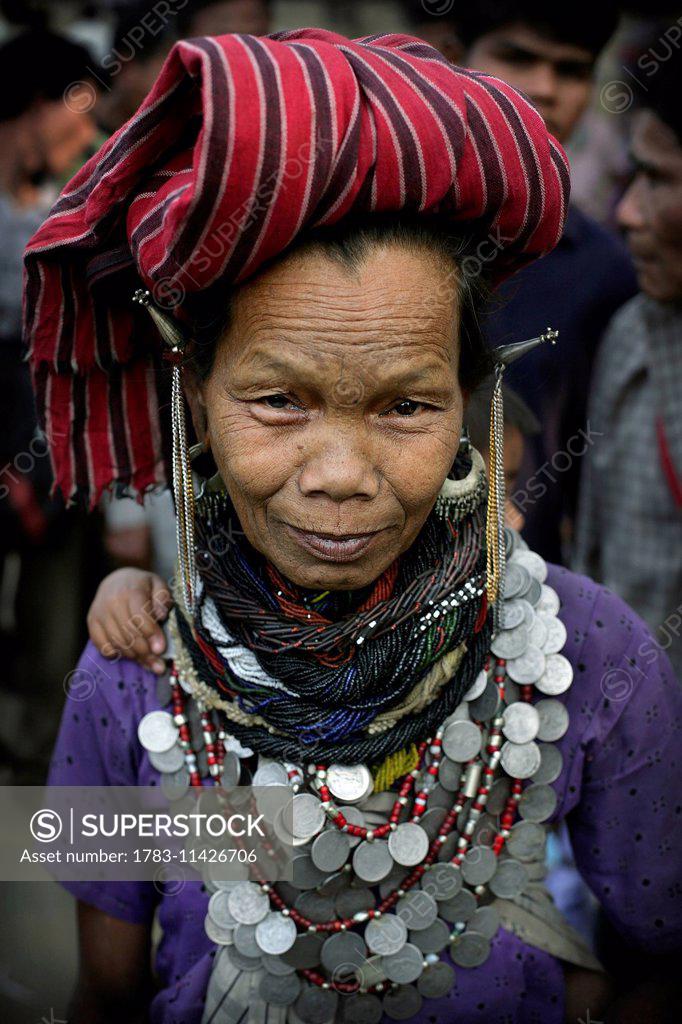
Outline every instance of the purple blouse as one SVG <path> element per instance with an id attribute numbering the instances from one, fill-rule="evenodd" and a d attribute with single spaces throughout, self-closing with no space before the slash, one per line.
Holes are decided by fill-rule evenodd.
<path id="1" fill-rule="evenodd" d="M 676 949 L 682 935 L 682 887 L 675 841 L 682 824 L 681 758 L 682 690 L 663 651 L 657 646 L 642 622 L 621 599 L 586 578 L 551 565 L 547 582 L 558 592 L 562 606 L 559 614 L 569 634 L 564 652 L 574 668 L 575 681 L 562 697 L 570 713 L 570 729 L 558 744 L 564 756 L 564 767 L 554 786 L 559 798 L 554 820 L 566 818 L 578 868 L 616 927 L 631 944 L 656 953 Z M 51 785 L 155 785 L 160 781 L 136 735 L 137 723 L 144 714 L 158 707 L 155 676 L 130 661 L 110 663 L 88 644 L 78 666 L 95 684 L 92 697 L 86 702 L 66 702 L 49 778 Z M 187 883 L 177 894 L 162 896 L 151 882 L 63 883 L 78 899 L 129 922 L 148 922 L 157 908 L 163 935 L 155 962 L 160 989 L 150 1009 L 151 1024 L 199 1024 L 215 949 L 203 928 L 209 895 L 200 882 Z M 564 1017 L 564 986 L 561 962 L 501 928 L 493 940 L 491 956 L 477 969 L 456 968 L 455 985 L 446 997 L 424 1001 L 417 1023 L 456 1020 L 497 1024 L 560 1024 Z M 451 963 L 447 950 L 440 955 Z"/>

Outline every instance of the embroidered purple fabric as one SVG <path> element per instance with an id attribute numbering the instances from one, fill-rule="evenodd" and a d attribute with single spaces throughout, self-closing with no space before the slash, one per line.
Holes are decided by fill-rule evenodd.
<path id="1" fill-rule="evenodd" d="M 567 820 L 578 868 L 615 925 L 631 944 L 653 951 L 671 951 L 682 943 L 682 887 L 674 843 L 682 822 L 682 793 L 679 744 L 682 725 L 682 690 L 665 653 L 656 645 L 641 620 L 616 596 L 585 578 L 551 565 L 547 582 L 559 593 L 568 638 L 564 652 L 574 667 L 574 683 L 562 697 L 570 713 L 569 731 L 558 744 L 564 756 L 564 769 L 554 785 L 559 798 L 554 820 Z M 135 735 L 139 719 L 157 706 L 154 677 L 131 661 L 109 662 L 89 644 L 78 665 L 95 682 L 93 696 L 85 702 L 67 700 L 50 773 L 51 785 L 156 785 L 160 779 Z M 159 987 L 150 1011 L 151 1024 L 199 1024 L 215 949 L 203 929 L 208 895 L 199 882 L 188 884 L 177 894 L 161 896 L 151 883 L 65 883 L 75 897 L 107 913 L 131 922 L 147 922 L 157 909 L 163 934 L 155 961 Z M 424 1001 L 417 1023 L 458 1020 L 496 1024 L 560 1024 L 564 1015 L 563 973 L 560 961 L 500 928 L 492 943 L 492 953 L 486 962 L 473 970 L 457 967 L 454 987 L 446 997 Z"/>

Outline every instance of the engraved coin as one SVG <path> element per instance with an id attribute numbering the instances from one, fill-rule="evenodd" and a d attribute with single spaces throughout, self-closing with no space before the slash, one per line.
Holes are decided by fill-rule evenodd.
<path id="1" fill-rule="evenodd" d="M 539 783 L 552 783 L 558 778 L 561 772 L 563 764 L 563 757 L 560 750 L 551 743 L 542 743 L 538 744 L 541 757 L 540 764 L 533 776 L 534 782 Z"/>
<path id="2" fill-rule="evenodd" d="M 359 934 L 349 931 L 336 933 L 326 938 L 322 946 L 320 955 L 321 963 L 332 976 L 342 967 L 348 969 L 360 967 L 367 956 L 367 947 L 365 942 Z"/>
<path id="3" fill-rule="evenodd" d="M 343 870 L 328 876 L 317 888 L 320 894 L 334 898 L 342 891 L 350 885 L 351 878 L 349 872 Z"/>
<path id="4" fill-rule="evenodd" d="M 423 953 L 412 943 L 406 942 L 399 951 L 388 956 L 383 956 L 382 965 L 388 979 L 399 984 L 408 984 L 414 981 L 421 975 L 423 968 Z"/>
<path id="5" fill-rule="evenodd" d="M 546 663 L 544 671 L 535 683 L 537 689 L 549 696 L 556 696 L 566 691 L 571 685 L 573 678 L 573 669 L 567 658 L 561 654 L 553 653 L 546 656 Z"/>
<path id="6" fill-rule="evenodd" d="M 493 638 L 490 647 L 491 651 L 496 657 L 506 659 L 516 658 L 523 654 L 529 644 L 529 632 L 523 622 L 513 628 L 500 630 Z"/>
<path id="7" fill-rule="evenodd" d="M 507 739 L 515 743 L 520 744 L 529 742 L 537 736 L 539 725 L 539 716 L 535 706 L 526 702 L 520 701 L 508 705 L 503 713 L 502 731 Z"/>
<path id="8" fill-rule="evenodd" d="M 406 942 L 408 929 L 403 919 L 394 913 L 384 913 L 380 918 L 369 921 L 364 931 L 364 939 L 371 952 L 385 956 L 398 952 Z"/>
<path id="9" fill-rule="evenodd" d="M 162 773 L 160 786 L 165 797 L 170 801 L 176 801 L 182 798 L 189 791 L 189 774 L 184 764 L 178 771 L 170 773 Z"/>
<path id="10" fill-rule="evenodd" d="M 469 926 L 473 931 L 478 933 L 491 940 L 498 930 L 500 923 L 499 914 L 495 907 L 491 905 L 479 907 L 470 920 Z"/>
<path id="11" fill-rule="evenodd" d="M 505 552 L 508 560 L 518 548 L 518 535 L 514 529 L 504 526 L 504 532 Z"/>
<path id="12" fill-rule="evenodd" d="M 511 599 L 517 596 L 526 590 L 530 580 L 530 575 L 527 570 L 515 561 L 510 561 L 506 566 L 503 593 L 504 599 Z"/>
<path id="13" fill-rule="evenodd" d="M 420 863 L 426 857 L 429 847 L 429 838 L 420 824 L 408 822 L 399 825 L 397 829 L 389 834 L 388 843 L 389 852 L 395 862 L 404 866 L 410 867 Z"/>
<path id="14" fill-rule="evenodd" d="M 527 821 L 539 823 L 545 821 L 554 813 L 558 800 L 555 792 L 548 784 L 534 784 L 524 789 L 521 795 L 518 806 L 520 816 Z"/>
<path id="15" fill-rule="evenodd" d="M 331 764 L 327 770 L 326 784 L 334 797 L 338 800 L 351 804 L 363 798 L 372 789 L 372 778 L 368 768 L 363 764 L 351 766 L 338 764 Z"/>
<path id="16" fill-rule="evenodd" d="M 267 894 L 261 892 L 259 886 L 251 882 L 241 882 L 228 892 L 228 908 L 235 920 L 240 923 L 249 924 L 256 924 L 262 920 L 269 911 L 269 900 Z"/>
<path id="17" fill-rule="evenodd" d="M 314 841 L 311 848 L 311 857 L 314 864 L 321 870 L 328 872 L 335 872 L 345 864 L 350 852 L 350 844 L 348 835 L 337 830 L 335 826 L 319 834 Z"/>
<path id="18" fill-rule="evenodd" d="M 409 873 L 406 868 L 400 865 L 395 865 L 388 875 L 381 882 L 379 888 L 380 895 L 382 900 L 392 893 L 396 889 L 401 887 L 402 883 Z"/>
<path id="19" fill-rule="evenodd" d="M 500 860 L 495 874 L 489 884 L 490 891 L 497 897 L 510 899 L 522 894 L 528 883 L 528 874 L 525 866 L 518 861 L 511 858 Z"/>
<path id="20" fill-rule="evenodd" d="M 381 956 L 373 955 L 367 957 L 359 968 L 355 972 L 356 979 L 361 987 L 368 988 L 386 981 L 386 976 L 383 970 Z"/>
<path id="21" fill-rule="evenodd" d="M 453 831 L 446 837 L 445 842 L 441 844 L 438 853 L 438 861 L 449 862 L 456 853 L 458 837 L 457 833 Z"/>
<path id="22" fill-rule="evenodd" d="M 288 777 L 287 772 L 283 765 L 275 761 L 259 760 L 259 765 L 252 778 L 252 785 L 257 786 L 288 785 Z"/>
<path id="23" fill-rule="evenodd" d="M 476 699 L 484 691 L 487 681 L 487 672 L 483 669 L 481 669 L 475 679 L 471 686 L 464 695 L 464 701 L 470 701 Z"/>
<path id="24" fill-rule="evenodd" d="M 477 698 L 469 703 L 470 713 L 472 717 L 478 721 L 489 721 L 497 712 L 500 702 L 498 687 L 491 678 L 487 683 L 483 693 Z"/>
<path id="25" fill-rule="evenodd" d="M 479 753 L 481 746 L 481 731 L 474 722 L 459 720 L 448 725 L 443 734 L 442 747 L 448 757 L 454 762 L 465 762 L 473 758 Z"/>
<path id="26" fill-rule="evenodd" d="M 533 741 L 521 744 L 514 743 L 507 740 L 502 746 L 501 751 L 500 762 L 505 772 L 513 778 L 524 779 L 534 776 L 540 767 L 541 761 L 541 754 L 537 743 Z"/>
<path id="27" fill-rule="evenodd" d="M 427 928 L 435 921 L 439 911 L 437 902 L 428 892 L 418 889 L 411 889 L 403 896 L 399 898 L 395 905 L 395 912 L 405 923 L 410 930 L 421 930 Z"/>
<path id="28" fill-rule="evenodd" d="M 552 742 L 558 740 L 566 733 L 569 723 L 569 714 L 564 704 L 556 699 L 549 698 L 538 701 L 535 706 L 539 716 L 538 740 Z"/>
<path id="29" fill-rule="evenodd" d="M 298 856 L 295 856 L 291 863 L 292 865 L 292 881 L 294 886 L 299 889 L 306 890 L 312 889 L 323 883 L 327 877 L 327 872 L 323 871 L 315 865 L 309 853 L 305 852 Z"/>
<path id="30" fill-rule="evenodd" d="M 259 994 L 267 1003 L 279 1006 L 287 1006 L 292 1004 L 300 994 L 301 988 L 301 981 L 295 973 L 281 976 L 277 976 L 266 971 L 259 984 Z"/>
<path id="31" fill-rule="evenodd" d="M 466 922 L 472 917 L 476 910 L 477 904 L 476 898 L 470 890 L 466 889 L 462 889 L 460 893 L 450 900 L 442 901 L 438 903 L 438 914 L 445 920 L 452 923 L 459 922 Z"/>
<path id="32" fill-rule="evenodd" d="M 303 793 L 294 796 L 292 802 L 292 810 L 291 831 L 296 838 L 310 838 L 320 832 L 326 822 L 326 816 L 320 800 L 315 795 Z"/>
<path id="33" fill-rule="evenodd" d="M 261 969 L 262 962 L 260 957 L 249 957 L 239 952 L 234 945 L 227 947 L 227 955 L 232 965 L 240 970 L 249 971 L 255 971 Z"/>
<path id="34" fill-rule="evenodd" d="M 567 636 L 566 628 L 561 620 L 555 616 L 543 615 L 540 616 L 547 630 L 547 636 L 543 645 L 541 645 L 545 654 L 559 653 L 566 644 Z"/>
<path id="35" fill-rule="evenodd" d="M 292 966 L 288 964 L 278 955 L 274 955 L 263 952 L 261 956 L 263 967 L 270 973 L 279 976 L 284 976 L 294 974 L 296 969 Z"/>
<path id="36" fill-rule="evenodd" d="M 320 955 L 325 939 L 321 934 L 309 933 L 298 934 L 292 947 L 282 954 L 282 959 L 288 964 L 299 970 L 316 968 L 320 963 Z"/>
<path id="37" fill-rule="evenodd" d="M 321 923 L 333 919 L 335 915 L 335 907 L 334 900 L 329 896 L 323 896 L 318 892 L 312 891 L 308 891 L 300 894 L 297 898 L 294 905 L 296 910 L 314 923 Z"/>
<path id="38" fill-rule="evenodd" d="M 529 631 L 529 642 L 540 649 L 544 652 L 548 634 L 548 629 L 546 624 L 541 616 L 535 615 Z"/>
<path id="39" fill-rule="evenodd" d="M 421 995 L 427 998 L 441 998 L 449 993 L 454 983 L 455 973 L 451 966 L 443 961 L 439 961 L 426 967 L 417 981 L 417 988 Z"/>
<path id="40" fill-rule="evenodd" d="M 531 577 L 530 585 L 524 596 L 527 601 L 535 608 L 536 605 L 541 596 L 541 585 L 535 577 Z"/>
<path id="41" fill-rule="evenodd" d="M 546 831 L 541 825 L 527 820 L 523 820 L 513 825 L 507 840 L 507 847 L 510 855 L 522 862 L 543 858 L 546 844 Z"/>
<path id="42" fill-rule="evenodd" d="M 547 566 L 543 558 L 535 552 L 531 551 L 522 551 L 520 550 L 514 553 L 512 564 L 518 565 L 523 567 L 541 584 L 545 582 L 547 575 Z"/>
<path id="43" fill-rule="evenodd" d="M 138 724 L 137 732 L 140 743 L 146 750 L 158 754 L 168 751 L 176 744 L 178 737 L 178 730 L 169 712 L 159 710 L 146 713 Z"/>
<path id="44" fill-rule="evenodd" d="M 419 824 L 426 834 L 430 844 L 436 837 L 448 813 L 447 809 L 443 807 L 432 807 L 425 812 L 419 819 Z"/>
<path id="45" fill-rule="evenodd" d="M 487 799 L 486 808 L 489 813 L 496 816 L 502 813 L 507 800 L 511 793 L 511 782 L 509 778 L 504 777 L 500 777 L 493 782 Z"/>
<path id="46" fill-rule="evenodd" d="M 296 1000 L 294 1005 L 296 1012 L 305 1024 L 327 1024 L 335 1015 L 339 1000 L 338 993 L 332 989 L 323 989 L 319 986 L 307 984 L 303 986 L 300 994 Z"/>
<path id="47" fill-rule="evenodd" d="M 262 951 L 256 941 L 256 925 L 251 925 L 239 924 L 234 931 L 234 946 L 243 954 L 250 957 L 260 957 Z"/>
<path id="48" fill-rule="evenodd" d="M 223 765 L 223 772 L 221 778 L 221 786 L 226 789 L 238 786 L 241 773 L 241 762 L 236 753 L 232 752 L 226 751 L 224 756 Z"/>
<path id="49" fill-rule="evenodd" d="M 343 999 L 341 1006 L 343 1010 L 343 1021 L 349 1024 L 379 1024 L 383 1015 L 382 1001 L 378 996 L 371 993 L 356 993 Z"/>
<path id="50" fill-rule="evenodd" d="M 550 587 L 543 583 L 541 586 L 541 596 L 536 606 L 536 611 L 549 614 L 549 615 L 556 616 L 560 608 L 560 600 L 556 592 Z"/>
<path id="51" fill-rule="evenodd" d="M 453 962 L 460 966 L 471 968 L 479 966 L 487 960 L 490 952 L 490 940 L 484 936 L 468 929 L 451 942 L 450 953 Z"/>
<path id="52" fill-rule="evenodd" d="M 458 791 L 462 772 L 462 766 L 456 762 L 450 760 L 447 756 L 443 756 L 439 766 L 438 775 L 438 779 L 443 788 L 449 792 L 454 793 Z"/>
<path id="53" fill-rule="evenodd" d="M 254 931 L 254 939 L 261 952 L 273 955 L 281 955 L 291 949 L 296 941 L 297 931 L 294 921 L 289 917 L 285 917 L 281 913 L 270 911 L 267 916 L 256 925 Z M 237 936 L 235 932 L 235 944 L 237 944 Z"/>
<path id="54" fill-rule="evenodd" d="M 461 869 L 464 880 L 469 884 L 473 886 L 487 883 L 495 872 L 497 865 L 497 857 L 489 846 L 473 846 L 466 854 L 461 865 Z"/>
<path id="55" fill-rule="evenodd" d="M 387 840 L 377 840 L 370 842 L 364 840 L 354 849 L 352 861 L 353 870 L 360 879 L 371 884 L 379 882 L 389 873 L 394 866 L 394 862 L 389 850 Z"/>
<path id="56" fill-rule="evenodd" d="M 334 907 L 336 916 L 341 919 L 353 917 L 354 914 L 367 911 L 374 908 L 376 903 L 375 897 L 369 888 L 365 887 L 355 887 L 351 886 L 342 890 L 336 897 Z"/>
<path id="57" fill-rule="evenodd" d="M 219 928 L 208 913 L 204 920 L 204 925 L 206 933 L 211 941 L 219 945 L 224 946 L 232 945 L 234 941 L 234 930 L 231 928 Z"/>
<path id="58" fill-rule="evenodd" d="M 223 929 L 234 929 L 239 923 L 230 910 L 229 905 L 229 890 L 219 890 L 211 896 L 208 905 L 208 915 L 217 927 Z"/>
<path id="59" fill-rule="evenodd" d="M 507 672 L 512 680 L 520 684 L 530 684 L 539 679 L 545 669 L 545 656 L 541 650 L 530 643 L 524 653 L 519 657 L 508 661 L 506 667 Z"/>
<path id="60" fill-rule="evenodd" d="M 352 805 L 342 805 L 337 808 L 341 812 L 348 823 L 362 827 L 367 827 L 366 821 L 363 812 L 358 806 Z M 361 836 L 352 836 L 346 832 L 348 839 L 350 848 L 353 848 L 361 842 Z"/>
<path id="61" fill-rule="evenodd" d="M 442 918 L 437 918 L 427 929 L 411 930 L 408 936 L 408 940 L 415 945 L 424 953 L 437 953 L 443 950 L 447 945 L 450 939 L 450 927 Z"/>
<path id="62" fill-rule="evenodd" d="M 422 1006 L 422 996 L 414 985 L 400 985 L 397 989 L 393 989 L 383 997 L 383 1010 L 387 1017 L 393 1020 L 412 1020 L 419 1012 Z"/>
<path id="63" fill-rule="evenodd" d="M 511 599 L 513 600 L 503 601 L 501 609 L 500 628 L 504 630 L 515 628 L 524 622 L 524 611 L 521 602 L 517 599 Z"/>

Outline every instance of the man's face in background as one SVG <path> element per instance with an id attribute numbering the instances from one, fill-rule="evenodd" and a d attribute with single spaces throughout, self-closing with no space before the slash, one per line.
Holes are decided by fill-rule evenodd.
<path id="1" fill-rule="evenodd" d="M 534 28 L 519 22 L 502 27 L 483 35 L 474 42 L 466 53 L 464 63 L 501 79 L 527 96 L 539 110 L 549 129 L 562 144 L 568 140 L 586 108 L 591 96 L 593 70 L 595 58 L 590 51 L 574 44 L 562 42 L 542 35 Z"/>
<path id="2" fill-rule="evenodd" d="M 620 226 L 625 232 L 642 290 L 651 297 L 662 302 L 679 301 L 682 297 L 682 144 L 673 130 L 649 110 L 641 110 L 633 117 L 631 152 L 636 169 L 634 177 L 619 205 L 617 213 Z"/>

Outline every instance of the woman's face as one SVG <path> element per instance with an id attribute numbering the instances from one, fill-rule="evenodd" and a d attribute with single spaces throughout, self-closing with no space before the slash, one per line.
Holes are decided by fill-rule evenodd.
<path id="1" fill-rule="evenodd" d="M 204 408 L 207 439 L 249 542 L 295 584 L 314 589 L 353 589 L 370 583 L 413 543 L 428 515 L 457 451 L 462 424 L 463 399 L 458 380 L 458 309 L 452 269 L 430 253 L 391 244 L 373 248 L 358 270 L 349 270 L 325 257 L 321 249 L 297 252 L 244 285 L 236 296 L 230 330 L 218 345 L 212 370 L 198 394 Z"/>

